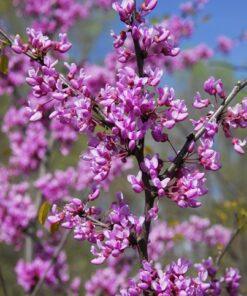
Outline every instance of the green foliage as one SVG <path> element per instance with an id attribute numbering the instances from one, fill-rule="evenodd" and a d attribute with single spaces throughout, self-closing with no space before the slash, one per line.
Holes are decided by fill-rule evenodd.
<path id="1" fill-rule="evenodd" d="M 49 212 L 51 208 L 51 206 L 46 200 L 40 207 L 38 213 L 38 219 L 40 224 L 43 225 L 44 225 L 47 218 Z"/>
<path id="2" fill-rule="evenodd" d="M 0 72 L 4 74 L 5 76 L 8 72 L 8 65 L 9 61 L 7 56 L 5 55 L 1 55 L 0 58 Z"/>

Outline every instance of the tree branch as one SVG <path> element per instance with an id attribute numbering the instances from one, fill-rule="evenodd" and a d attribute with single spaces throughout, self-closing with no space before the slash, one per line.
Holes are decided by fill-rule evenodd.
<path id="1" fill-rule="evenodd" d="M 243 223 L 238 227 L 237 228 L 231 237 L 229 241 L 222 251 L 221 251 L 219 255 L 216 259 L 216 262 L 215 262 L 217 266 L 219 266 L 221 262 L 221 261 L 226 253 L 227 253 L 231 246 L 234 241 L 246 224 L 246 223 L 247 222 Z"/>
<path id="2" fill-rule="evenodd" d="M 184 162 L 185 156 L 187 155 L 189 147 L 192 143 L 197 141 L 202 137 L 206 130 L 205 126 L 203 126 L 196 134 L 192 133 L 188 136 L 187 135 L 187 139 L 185 143 L 178 154 L 173 162 L 163 175 L 163 176 L 167 176 L 171 178 L 173 178 L 176 172 L 181 166 Z M 228 96 L 222 103 L 219 107 L 212 115 L 209 120 L 209 122 L 218 121 L 219 121 L 221 116 L 225 110 L 226 108 L 241 90 L 246 86 L 247 86 L 247 79 L 242 81 L 238 81 Z"/>
<path id="3" fill-rule="evenodd" d="M 38 293 L 42 286 L 44 282 L 47 275 L 47 274 L 54 263 L 56 262 L 57 258 L 62 250 L 64 246 L 65 245 L 67 240 L 70 233 L 70 231 L 66 231 L 63 236 L 59 244 L 55 250 L 53 255 L 49 263 L 49 264 L 44 272 L 42 276 L 39 280 L 30 296 L 34 296 L 38 295 Z"/>
<path id="4" fill-rule="evenodd" d="M 148 260 L 148 243 L 151 224 L 151 221 L 147 218 L 149 210 L 153 207 L 155 197 L 152 192 L 150 181 L 150 176 L 146 172 L 142 172 L 142 181 L 144 185 L 145 189 L 145 198 L 144 215 L 145 219 L 141 234 L 137 238 L 137 247 L 140 259 L 140 261 L 144 260 Z M 134 37 L 131 31 L 134 46 L 137 66 L 138 73 L 139 77 L 144 77 L 144 66 L 145 54 L 140 46 L 139 40 Z M 144 138 L 139 141 L 139 146 L 135 150 L 134 154 L 141 170 L 141 164 L 144 160 L 144 156 L 145 138 Z M 147 119 L 143 118 L 142 120 L 144 121 Z M 136 17 L 133 15 L 133 19 Z M 136 13 L 136 8 L 134 13 Z"/>

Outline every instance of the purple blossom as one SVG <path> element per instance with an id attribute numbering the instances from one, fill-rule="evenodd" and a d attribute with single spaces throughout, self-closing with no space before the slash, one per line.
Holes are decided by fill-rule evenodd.
<path id="1" fill-rule="evenodd" d="M 205 186 L 206 179 L 205 174 L 193 168 L 185 170 L 181 172 L 181 177 L 177 177 L 175 183 L 169 186 L 167 195 L 182 208 L 191 207 L 197 207 L 202 204 L 196 199 L 206 194 L 207 190 Z"/>
<path id="2" fill-rule="evenodd" d="M 197 92 L 194 98 L 193 106 L 198 109 L 201 109 L 206 107 L 210 104 L 210 100 L 208 99 L 202 99 L 202 98 L 199 92 Z"/>
<path id="3" fill-rule="evenodd" d="M 206 80 L 204 84 L 204 88 L 205 92 L 206 92 L 211 95 L 215 95 L 213 96 L 219 95 L 220 98 L 224 99 L 225 97 L 224 87 L 222 82 L 221 79 L 215 80 L 216 79 L 212 76 L 207 80 Z"/>
<path id="4" fill-rule="evenodd" d="M 234 268 L 227 268 L 224 277 L 224 282 L 226 283 L 226 287 L 227 291 L 228 292 L 230 296 L 235 296 L 239 295 L 239 291 L 240 281 L 241 277 L 238 270 Z"/>
<path id="5" fill-rule="evenodd" d="M 140 170 L 137 176 L 138 177 L 136 177 L 132 175 L 127 175 L 129 176 L 127 178 L 129 182 L 132 186 L 133 190 L 137 193 L 139 193 L 143 191 L 144 189 L 144 185 L 142 181 L 142 173 Z"/>
<path id="6" fill-rule="evenodd" d="M 246 152 L 243 149 L 243 148 L 246 144 L 247 143 L 246 140 L 241 140 L 237 138 L 233 138 L 232 141 L 233 146 L 235 151 L 236 151 L 241 154 L 243 154 Z"/>
<path id="7" fill-rule="evenodd" d="M 227 54 L 231 51 L 234 46 L 234 41 L 231 39 L 225 36 L 219 36 L 217 40 L 218 46 L 219 51 L 220 51 L 225 54 Z"/>
<path id="8" fill-rule="evenodd" d="M 212 149 L 213 143 L 211 140 L 207 139 L 204 140 L 201 140 L 201 144 L 198 148 L 198 150 L 199 160 L 203 167 L 208 170 L 212 170 L 215 171 L 220 169 L 221 168 L 220 157 L 220 153 Z"/>

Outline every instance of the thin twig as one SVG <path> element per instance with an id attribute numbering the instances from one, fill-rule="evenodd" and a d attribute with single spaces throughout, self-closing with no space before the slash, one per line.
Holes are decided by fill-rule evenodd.
<path id="1" fill-rule="evenodd" d="M 246 224 L 246 221 L 245 223 L 241 223 L 243 224 L 239 226 L 235 231 L 231 237 L 231 238 L 227 244 L 224 248 L 220 253 L 215 262 L 217 266 L 219 266 L 224 256 L 228 251 L 234 241 Z"/>
<path id="2" fill-rule="evenodd" d="M 34 296 L 39 295 L 36 293 L 38 293 L 42 286 L 49 271 L 53 264 L 56 262 L 57 258 L 62 250 L 64 246 L 65 245 L 67 240 L 70 233 L 70 231 L 66 231 L 63 236 L 59 244 L 54 252 L 54 253 L 49 263 L 49 264 L 44 272 L 42 276 L 39 280 L 33 291 L 30 296 Z"/>
<path id="3" fill-rule="evenodd" d="M 94 223 L 95 226 L 100 226 L 98 227 L 109 229 L 110 227 L 110 225 L 104 223 L 96 219 L 91 216 L 86 216 L 85 218 L 90 221 Z"/>

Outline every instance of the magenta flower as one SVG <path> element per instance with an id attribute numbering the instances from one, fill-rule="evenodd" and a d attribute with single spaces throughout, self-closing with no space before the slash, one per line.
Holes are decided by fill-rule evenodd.
<path id="1" fill-rule="evenodd" d="M 202 99 L 202 98 L 199 92 L 197 92 L 194 98 L 193 106 L 198 109 L 201 109 L 206 107 L 209 106 L 210 102 L 210 100 L 208 99 Z"/>
<path id="2" fill-rule="evenodd" d="M 243 148 L 246 145 L 247 141 L 245 140 L 241 140 L 237 138 L 233 138 L 232 141 L 233 146 L 235 151 L 236 151 L 241 154 L 244 154 L 245 152 Z"/>
<path id="3" fill-rule="evenodd" d="M 150 11 L 154 9 L 156 7 L 158 0 L 144 0 L 143 4 L 142 5 L 142 9 L 145 11 Z"/>
<path id="4" fill-rule="evenodd" d="M 135 4 L 134 0 L 120 0 L 121 4 L 118 2 L 117 1 L 113 3 L 113 9 L 119 13 L 120 18 L 123 22 L 127 22 L 130 18 L 131 14 L 133 13 L 135 8 Z"/>
<path id="5" fill-rule="evenodd" d="M 208 80 L 205 81 L 204 85 L 204 89 L 208 94 L 213 95 L 219 95 L 220 98 L 225 98 L 225 96 L 224 87 L 222 82 L 221 79 L 215 80 L 215 78 L 211 76 Z"/>
<path id="6" fill-rule="evenodd" d="M 132 186 L 133 190 L 137 193 L 139 193 L 143 191 L 144 189 L 144 185 L 142 181 L 142 173 L 140 170 L 138 174 L 136 177 L 133 175 L 128 175 L 127 179 L 128 179 L 129 182 Z"/>
<path id="7" fill-rule="evenodd" d="M 234 46 L 234 41 L 231 39 L 225 36 L 219 36 L 217 41 L 218 43 L 218 48 L 222 53 L 227 54 L 231 51 Z"/>

